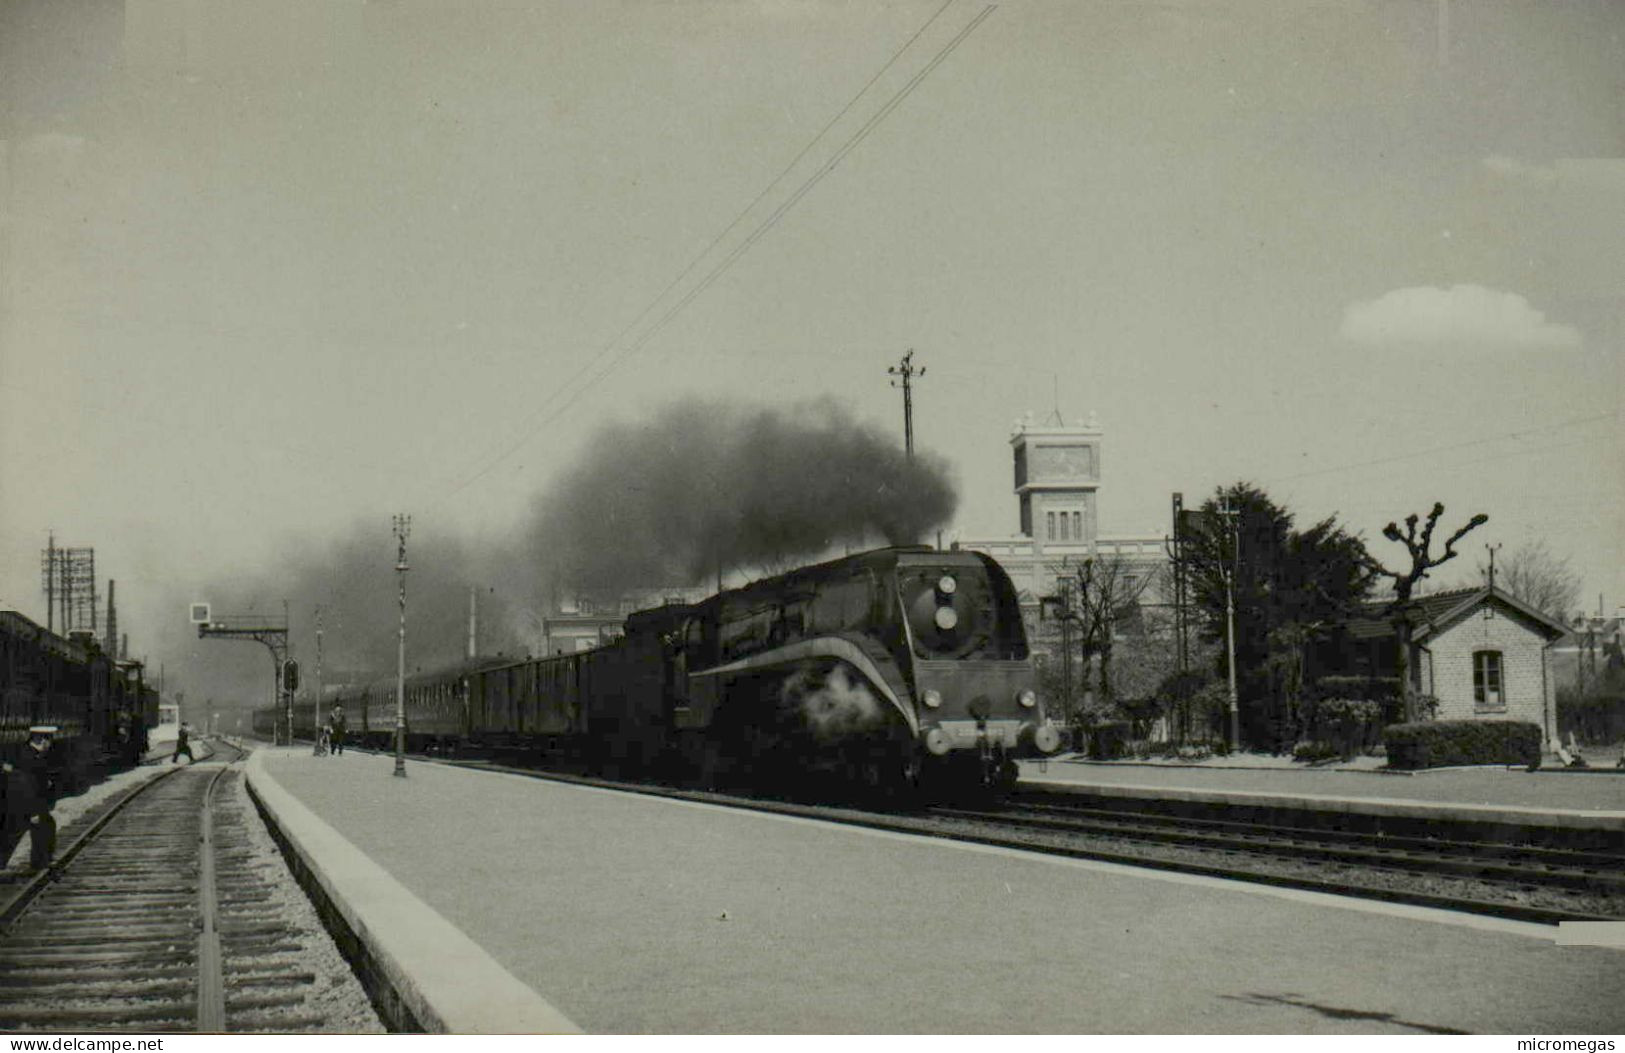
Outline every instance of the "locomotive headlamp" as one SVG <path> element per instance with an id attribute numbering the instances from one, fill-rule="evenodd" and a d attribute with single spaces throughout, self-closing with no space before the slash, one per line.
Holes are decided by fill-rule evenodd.
<path id="1" fill-rule="evenodd" d="M 958 624 L 958 614 L 951 606 L 943 606 L 938 608 L 935 614 L 935 622 L 939 629 L 946 631 L 952 631 Z"/>
<path id="2" fill-rule="evenodd" d="M 939 592 L 945 595 L 953 595 L 956 591 L 957 587 L 957 583 L 954 577 L 947 574 L 943 574 L 937 583 L 937 588 Z"/>
<path id="3" fill-rule="evenodd" d="M 1047 723 L 1037 729 L 1035 735 L 1035 744 L 1039 751 L 1046 754 L 1053 753 L 1059 746 L 1059 734 L 1056 728 Z"/>
<path id="4" fill-rule="evenodd" d="M 935 709 L 940 707 L 942 703 L 942 697 L 939 691 L 935 689 L 927 689 L 922 696 L 922 700 L 927 707 Z"/>
<path id="5" fill-rule="evenodd" d="M 1023 690 L 1018 693 L 1017 700 L 1022 707 L 1027 708 L 1033 708 L 1036 704 L 1036 695 L 1031 689 Z"/>
<path id="6" fill-rule="evenodd" d="M 939 727 L 932 727 L 925 733 L 925 744 L 927 751 L 936 756 L 942 756 L 948 753 L 951 747 L 951 743 L 946 733 Z"/>

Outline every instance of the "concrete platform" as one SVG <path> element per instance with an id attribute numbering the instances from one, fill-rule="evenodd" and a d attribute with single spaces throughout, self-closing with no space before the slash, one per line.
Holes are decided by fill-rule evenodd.
<path id="1" fill-rule="evenodd" d="M 1022 762 L 1022 785 L 1037 789 L 1241 804 L 1268 803 L 1288 807 L 1411 817 L 1523 824 L 1587 830 L 1625 831 L 1625 776 L 1489 768 L 1441 770 L 1405 776 L 1369 772 L 1187 767 L 1053 760 L 1046 763 Z"/>
<path id="2" fill-rule="evenodd" d="M 586 1031 L 622 1033 L 1617 1033 L 1625 1029 L 1625 950 L 1556 944 L 1557 929 L 913 837 L 415 762 L 405 780 L 391 777 L 392 760 L 358 753 L 330 759 L 284 750 L 258 753 L 250 774 L 278 821 L 300 839 L 373 940 L 444 924 L 459 930 L 507 975 Z M 441 969 L 421 957 L 403 966 L 465 1021 L 501 1011 L 486 974 Z M 371 867 L 386 873 L 406 894 L 377 885 Z"/>

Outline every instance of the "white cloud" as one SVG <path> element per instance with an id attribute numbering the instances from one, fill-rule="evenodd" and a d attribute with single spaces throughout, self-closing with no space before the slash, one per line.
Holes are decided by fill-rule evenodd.
<path id="1" fill-rule="evenodd" d="M 1410 345 L 1443 345 L 1497 349 L 1549 350 L 1579 348 L 1583 342 L 1580 332 L 1572 326 L 1549 321 L 1520 294 L 1460 283 L 1448 288 L 1425 286 L 1396 289 L 1373 300 L 1358 302 L 1346 308 L 1339 336 L 1354 343 L 1373 346 Z"/>

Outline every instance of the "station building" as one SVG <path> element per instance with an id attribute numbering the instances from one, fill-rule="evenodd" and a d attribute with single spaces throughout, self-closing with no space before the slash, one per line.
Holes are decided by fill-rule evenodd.
<path id="1" fill-rule="evenodd" d="M 1410 609 L 1411 637 L 1407 666 L 1414 690 L 1437 699 L 1436 720 L 1499 719 L 1539 724 L 1548 743 L 1556 742 L 1556 683 L 1552 666 L 1552 645 L 1566 634 L 1564 625 L 1502 590 L 1488 586 L 1452 590 L 1419 598 Z M 1321 675 L 1333 674 L 1390 677 L 1397 674 L 1398 637 L 1381 604 L 1372 604 L 1361 616 L 1348 621 L 1327 645 L 1318 663 Z"/>

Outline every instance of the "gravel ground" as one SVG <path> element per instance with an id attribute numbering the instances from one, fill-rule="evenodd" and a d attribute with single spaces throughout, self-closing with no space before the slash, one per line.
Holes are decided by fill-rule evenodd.
<path id="1" fill-rule="evenodd" d="M 1046 762 L 1022 762 L 1022 778 L 1105 785 L 1165 786 L 1172 788 L 1404 800 L 1574 810 L 1625 811 L 1625 775 L 1496 768 L 1430 771 L 1408 776 L 1376 772 L 1287 769 L 1228 769 L 1064 760 Z"/>
<path id="2" fill-rule="evenodd" d="M 371 1006 L 368 996 L 321 923 L 317 913 L 293 877 L 247 793 L 245 778 L 233 779 L 231 807 L 244 815 L 249 841 L 255 851 L 257 875 L 271 887 L 272 899 L 260 908 L 262 922 L 284 924 L 297 931 L 302 949 L 281 959 L 265 958 L 256 964 L 270 971 L 282 968 L 308 970 L 316 975 L 306 1006 L 310 1011 L 326 1016 L 328 1022 L 315 1033 L 360 1034 L 379 1034 L 387 1032 Z"/>

